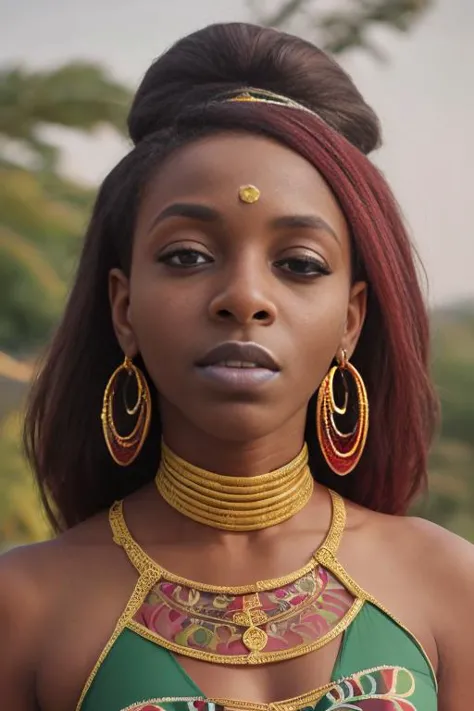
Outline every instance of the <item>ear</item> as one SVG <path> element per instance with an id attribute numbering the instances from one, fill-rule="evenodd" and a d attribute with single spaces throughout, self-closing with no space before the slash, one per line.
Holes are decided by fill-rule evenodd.
<path id="1" fill-rule="evenodd" d="M 120 269 L 114 268 L 109 272 L 109 297 L 113 327 L 118 341 L 125 355 L 132 358 L 137 354 L 138 350 L 135 336 L 130 318 L 129 284 L 129 280 Z"/>
<path id="2" fill-rule="evenodd" d="M 351 288 L 344 334 L 341 343 L 341 349 L 346 350 L 348 358 L 352 356 L 357 344 L 365 320 L 367 305 L 367 283 L 360 281 L 353 284 Z"/>

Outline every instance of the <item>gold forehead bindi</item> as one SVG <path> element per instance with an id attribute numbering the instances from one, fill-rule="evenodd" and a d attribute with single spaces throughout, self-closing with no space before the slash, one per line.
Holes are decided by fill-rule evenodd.
<path id="1" fill-rule="evenodd" d="M 243 202 L 248 204 L 252 204 L 258 201 L 260 197 L 260 190 L 256 187 L 252 185 L 247 185 L 239 187 L 239 199 Z"/>

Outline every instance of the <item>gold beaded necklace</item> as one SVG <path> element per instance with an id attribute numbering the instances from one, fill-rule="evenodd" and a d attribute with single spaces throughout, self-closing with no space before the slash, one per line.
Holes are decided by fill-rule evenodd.
<path id="1" fill-rule="evenodd" d="M 216 474 L 192 465 L 179 457 L 163 443 L 160 466 L 155 480 L 158 491 L 167 503 L 181 513 L 195 521 L 215 528 L 232 531 L 248 531 L 261 529 L 276 525 L 291 518 L 307 504 L 313 491 L 314 481 L 308 466 L 308 452 L 306 444 L 294 459 L 284 466 L 271 472 L 253 477 L 238 477 Z"/>

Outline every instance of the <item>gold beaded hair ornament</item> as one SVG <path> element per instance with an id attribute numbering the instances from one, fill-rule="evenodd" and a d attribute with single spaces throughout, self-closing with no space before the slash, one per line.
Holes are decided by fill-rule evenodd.
<path id="1" fill-rule="evenodd" d="M 242 88 L 234 92 L 225 94 L 222 98 L 223 103 L 262 103 L 294 109 L 308 113 L 316 117 L 321 120 L 323 120 L 321 116 L 313 110 L 298 102 L 286 96 L 267 90 L 251 87 Z"/>

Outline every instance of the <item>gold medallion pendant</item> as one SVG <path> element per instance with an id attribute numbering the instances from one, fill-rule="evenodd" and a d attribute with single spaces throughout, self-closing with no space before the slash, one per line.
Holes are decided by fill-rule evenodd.
<path id="1" fill-rule="evenodd" d="M 268 634 L 256 625 L 262 625 L 268 622 L 268 615 L 261 609 L 261 604 L 258 593 L 254 593 L 256 594 L 244 597 L 243 602 L 243 611 L 235 613 L 233 617 L 233 621 L 240 626 L 246 626 L 249 628 L 242 634 L 242 641 L 246 648 L 252 653 L 258 653 L 266 648 L 268 641 Z M 252 654 L 248 659 L 252 662 Z"/>

